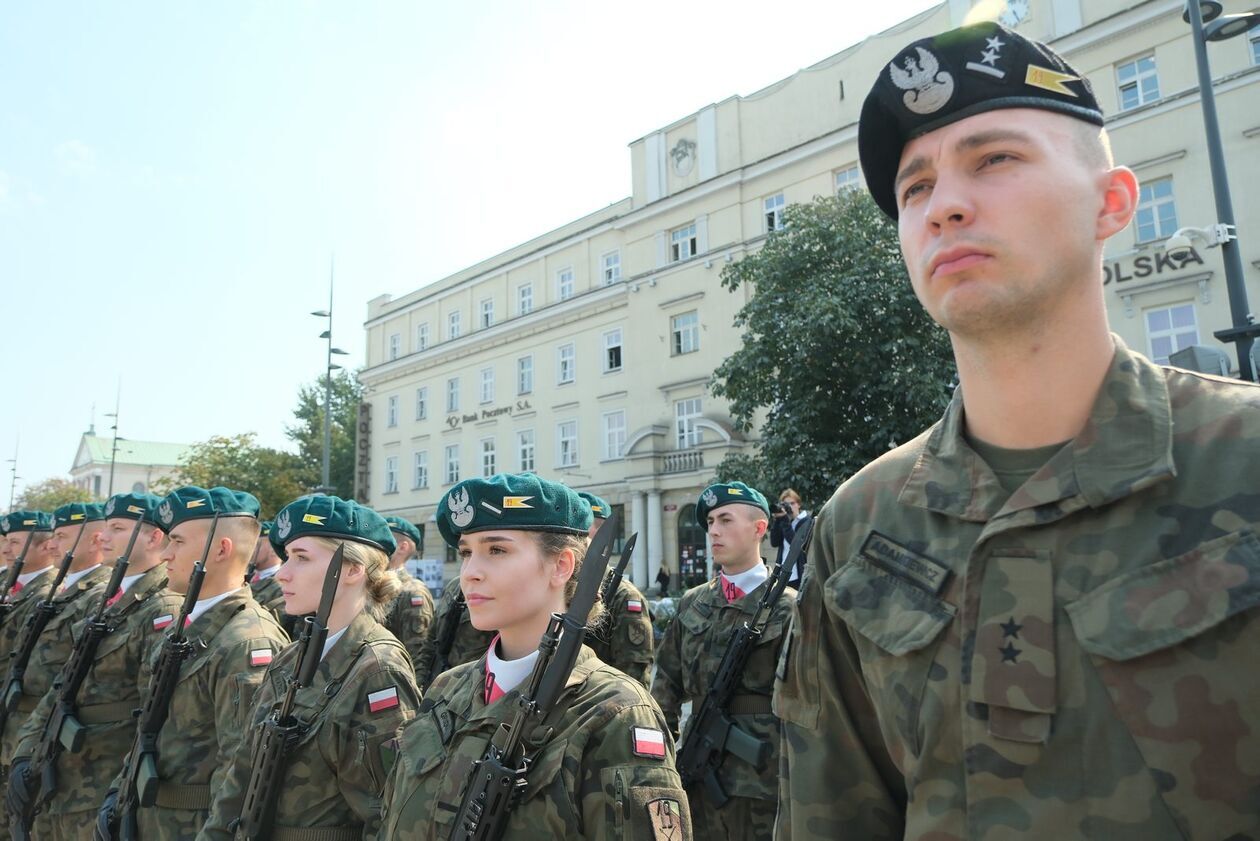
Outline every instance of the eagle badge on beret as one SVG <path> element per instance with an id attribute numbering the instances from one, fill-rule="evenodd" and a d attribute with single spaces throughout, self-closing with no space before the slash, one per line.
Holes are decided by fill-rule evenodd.
<path id="1" fill-rule="evenodd" d="M 168 501 L 164 501 L 159 508 L 158 513 L 159 518 L 163 524 L 168 526 L 172 523 L 174 516 L 170 503 Z"/>
<path id="2" fill-rule="evenodd" d="M 7 532 L 9 528 L 9 519 L 6 515 L 6 517 L 0 519 L 0 529 L 2 529 Z"/>
<path id="3" fill-rule="evenodd" d="M 475 515 L 475 511 L 469 500 L 469 495 L 467 489 L 461 487 L 448 498 L 448 507 L 451 513 L 451 520 L 456 528 L 462 529 L 470 525 Z"/>
<path id="4" fill-rule="evenodd" d="M 705 506 L 711 509 L 717 505 L 718 500 L 715 492 L 710 488 L 705 491 L 702 495 L 702 501 Z"/>
<path id="5" fill-rule="evenodd" d="M 940 70 L 940 63 L 938 58 L 922 46 L 916 46 L 917 58 L 910 56 L 904 57 L 901 68 L 894 62 L 889 64 L 889 72 L 892 82 L 904 92 L 902 100 L 906 108 L 915 114 L 926 115 L 938 111 L 946 105 L 952 96 L 955 86 L 953 77 L 950 73 Z"/>
<path id="6" fill-rule="evenodd" d="M 288 510 L 284 509 L 278 516 L 275 522 L 275 526 L 278 537 L 283 540 L 287 537 L 291 530 L 292 526 Z"/>
<path id="7" fill-rule="evenodd" d="M 115 509 L 116 502 L 115 498 L 111 497 L 106 504 L 104 512 L 106 517 L 111 517 Z"/>

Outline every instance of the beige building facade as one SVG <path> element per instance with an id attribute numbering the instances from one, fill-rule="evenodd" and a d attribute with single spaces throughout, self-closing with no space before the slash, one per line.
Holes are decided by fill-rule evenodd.
<path id="1" fill-rule="evenodd" d="M 681 560 L 705 559 L 705 534 L 694 522 L 694 501 L 724 456 L 756 445 L 733 427 L 726 404 L 710 395 L 707 384 L 717 363 L 740 345 L 732 320 L 746 298 L 720 288 L 721 267 L 758 248 L 781 221 L 784 206 L 862 186 L 855 138 L 862 99 L 885 62 L 906 42 L 960 24 L 976 11 L 964 0 L 951 0 L 754 94 L 722 100 L 630 144 L 633 194 L 627 199 L 401 297 L 380 296 L 368 303 L 358 495 L 379 510 L 430 524 L 444 490 L 463 477 L 527 469 L 606 498 L 623 512 L 625 533 L 640 532 L 631 574 L 640 587 L 652 581 L 663 561 L 677 578 Z M 980 5 L 1030 37 L 1050 42 L 1089 78 L 1105 111 L 1117 160 L 1135 169 L 1143 185 L 1137 220 L 1106 248 L 1106 295 L 1113 329 L 1131 346 L 1159 360 L 1191 344 L 1221 347 L 1211 334 L 1232 324 L 1219 249 L 1200 246 L 1189 257 L 1170 258 L 1162 245 L 1177 229 L 1216 222 L 1190 35 L 1177 0 L 1034 0 Z M 1250 299 L 1260 297 L 1260 208 L 1247 188 L 1260 181 L 1260 34 L 1209 46 Z M 426 554 L 436 557 L 443 548 L 431 529 Z"/>
<path id="2" fill-rule="evenodd" d="M 113 493 L 148 493 L 155 482 L 173 475 L 188 449 L 187 445 L 162 442 L 150 442 L 100 436 L 90 430 L 81 437 L 70 472 L 71 481 L 92 495 L 93 500 L 103 501 L 111 495 L 111 469 Z"/>

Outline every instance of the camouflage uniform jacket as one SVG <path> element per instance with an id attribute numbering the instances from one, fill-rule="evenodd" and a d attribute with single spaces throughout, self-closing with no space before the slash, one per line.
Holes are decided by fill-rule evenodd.
<path id="1" fill-rule="evenodd" d="M 73 630 L 85 614 L 99 606 L 101 595 L 111 574 L 111 568 L 102 565 L 84 575 L 68 590 L 53 594 L 52 603 L 57 610 L 45 626 L 29 658 L 22 682 L 22 691 L 15 709 L 8 714 L 3 733 L 3 756 L 6 764 L 10 764 L 17 753 L 20 735 L 27 720 L 36 709 L 42 697 L 51 687 L 61 668 L 71 655 L 76 635 Z M 25 621 L 30 621 L 35 614 L 33 609 L 25 613 Z M 21 634 L 14 646 L 14 654 L 21 644 Z M 11 667 L 13 659 L 5 665 Z"/>
<path id="2" fill-rule="evenodd" d="M 269 612 L 257 603 L 244 585 L 210 608 L 184 631 L 193 646 L 194 654 L 182 664 L 179 679 L 171 699 L 168 718 L 158 737 L 157 769 L 160 780 L 155 806 L 138 808 L 137 814 L 141 835 L 147 841 L 180 837 L 190 823 L 201 825 L 214 800 L 224 795 L 223 783 L 231 760 L 247 736 L 254 696 L 264 677 L 272 657 L 290 642 Z M 148 687 L 161 645 L 147 663 L 141 682 Z"/>
<path id="3" fill-rule="evenodd" d="M 689 810 L 674 764 L 674 750 L 659 709 L 641 685 L 601 663 L 585 646 L 548 722 L 555 734 L 543 744 L 529 772 L 523 798 L 511 814 L 504 837 L 516 841 L 544 839 L 691 839 Z M 380 839 L 445 841 L 450 835 L 472 764 L 481 758 L 500 723 L 511 721 L 520 693 L 517 688 L 488 705 L 484 703 L 485 658 L 450 669 L 434 680 L 415 720 L 403 730 L 401 752 L 385 794 L 385 817 Z M 636 754 L 635 738 L 658 733 L 659 756 Z M 675 832 L 671 836 L 653 826 Z"/>
<path id="4" fill-rule="evenodd" d="M 416 668 L 417 685 L 423 689 L 435 676 L 434 670 L 438 661 L 437 645 L 446 614 L 454 608 L 456 596 L 460 593 L 459 581 L 454 579 L 446 583 L 442 596 L 435 609 L 435 615 L 422 645 Z M 466 606 L 460 606 L 460 618 L 447 659 L 446 669 L 476 660 L 485 654 L 495 636 L 495 631 L 478 631 L 471 623 Z"/>
<path id="5" fill-rule="evenodd" d="M 135 722 L 132 712 L 142 705 L 139 675 L 143 666 L 165 634 L 153 628 L 153 619 L 164 614 L 177 614 L 182 600 L 165 588 L 167 581 L 166 565 L 158 564 L 136 580 L 117 602 L 107 608 L 104 620 L 114 629 L 100 641 L 91 669 L 77 696 L 77 717 L 86 727 L 83 749 L 78 753 L 61 752 L 57 761 L 57 793 L 45 807 L 53 815 L 98 809 L 134 738 Z M 45 726 L 53 711 L 64 673 L 60 675 L 23 726 L 14 756 L 34 756 Z M 93 614 L 98 605 L 95 598 L 89 600 L 87 614 Z"/>
<path id="6" fill-rule="evenodd" d="M 650 686 L 655 644 L 647 600 L 633 583 L 624 578 L 605 606 L 605 613 L 598 625 L 587 637 L 587 643 L 602 661 L 640 682 L 645 688 Z"/>
<path id="7" fill-rule="evenodd" d="M 273 574 L 249 585 L 256 601 L 270 612 L 283 629 L 291 633 L 292 623 L 292 618 L 285 613 L 281 586 Z"/>
<path id="8" fill-rule="evenodd" d="M 404 646 L 414 667 L 418 666 L 433 620 L 435 611 L 434 599 L 430 590 L 423 582 L 411 575 L 407 568 L 403 567 L 396 570 L 402 589 L 389 608 L 383 624 Z"/>
<path id="9" fill-rule="evenodd" d="M 56 574 L 54 568 L 49 568 L 40 575 L 33 579 L 16 594 L 9 598 L 13 607 L 4 623 L 0 640 L 0 670 L 7 676 L 8 666 L 20 643 L 21 634 L 38 603 L 49 596 Z M 13 738 L 0 739 L 0 764 L 7 770 L 13 759 L 12 749 L 15 745 Z M 16 733 L 19 722 L 6 723 L 5 732 L 11 735 Z M 15 711 L 8 718 L 24 718 L 30 709 L 23 712 Z M 28 679 L 35 679 L 28 670 Z"/>
<path id="10" fill-rule="evenodd" d="M 397 749 L 397 730 L 413 717 L 420 702 L 409 657 L 401 644 L 370 615 L 359 614 L 322 660 L 311 686 L 298 691 L 293 715 L 304 723 L 304 731 L 290 752 L 277 798 L 273 832 L 291 834 L 293 828 L 316 828 L 350 837 L 374 837 L 381 817 L 381 795 Z M 296 642 L 275 658 L 255 699 L 250 740 L 243 741 L 223 781 L 223 789 L 198 839 L 230 839 L 228 827 L 241 815 L 254 761 L 253 754 L 262 723 L 283 700 L 300 652 Z"/>
<path id="11" fill-rule="evenodd" d="M 1026 837 L 1145 839 L 1250 837 L 1260 826 L 1260 674 L 1254 663 L 1260 644 L 1260 483 L 1260 387 L 1153 365 L 1120 342 L 1083 431 L 1006 500 L 994 475 L 964 441 L 961 394 L 931 430 L 871 464 L 840 488 L 822 513 L 797 611 L 797 627 L 775 701 L 787 734 L 778 838 L 983 839 Z"/>
<path id="12" fill-rule="evenodd" d="M 677 732 L 681 705 L 686 701 L 701 702 L 712 683 L 734 632 L 753 617 L 769 579 L 733 603 L 728 603 L 716 578 L 683 593 L 676 616 L 665 632 L 657 658 L 657 671 L 651 692 L 660 704 L 672 731 Z M 761 772 L 740 758 L 728 754 L 716 774 L 727 796 L 774 800 L 777 796 L 779 722 L 770 710 L 775 668 L 785 636 L 795 591 L 789 587 L 771 611 L 765 630 L 749 659 L 728 708 L 732 720 L 748 734 L 772 745 L 771 757 Z"/>

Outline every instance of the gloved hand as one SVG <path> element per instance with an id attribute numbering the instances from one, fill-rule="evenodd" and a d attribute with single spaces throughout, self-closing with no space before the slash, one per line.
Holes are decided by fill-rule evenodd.
<path id="1" fill-rule="evenodd" d="M 118 790 L 110 789 L 107 793 L 98 812 L 97 820 L 93 835 L 94 841 L 114 841 L 116 835 L 117 819 L 117 808 Z"/>
<path id="2" fill-rule="evenodd" d="M 15 824 L 29 819 L 28 813 L 36 794 L 35 787 L 36 781 L 30 770 L 30 757 L 19 757 L 14 759 L 10 767 L 8 784 L 5 799 L 11 822 Z"/>

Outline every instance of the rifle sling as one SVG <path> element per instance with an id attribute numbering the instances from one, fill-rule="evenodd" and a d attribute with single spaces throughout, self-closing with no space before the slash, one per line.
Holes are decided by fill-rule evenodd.
<path id="1" fill-rule="evenodd" d="M 81 706 L 75 710 L 75 716 L 82 725 L 95 725 L 115 723 L 125 721 L 134 722 L 133 714 L 138 705 L 138 701 L 127 701 Z"/>
<path id="2" fill-rule="evenodd" d="M 161 781 L 158 786 L 156 798 L 154 803 L 155 807 L 184 810 L 209 810 L 211 803 L 211 793 L 209 784 L 178 784 Z"/>
<path id="3" fill-rule="evenodd" d="M 771 696 L 756 694 L 739 694 L 731 697 L 725 709 L 728 714 L 734 715 L 772 714 Z"/>

